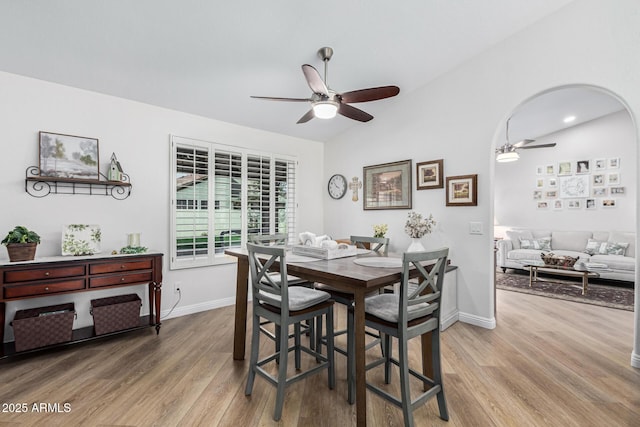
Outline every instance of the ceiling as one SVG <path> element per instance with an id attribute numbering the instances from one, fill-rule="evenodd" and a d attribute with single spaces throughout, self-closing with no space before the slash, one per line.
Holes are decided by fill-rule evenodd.
<path id="1" fill-rule="evenodd" d="M 250 127 L 318 141 L 326 141 L 353 127 L 368 125 L 339 116 L 332 120 L 315 119 L 305 124 L 295 123 L 310 107 L 305 104 L 250 99 L 250 95 L 307 98 L 311 93 L 300 68 L 305 62 L 324 72 L 317 52 L 320 47 L 329 46 L 335 50 L 329 65 L 328 85 L 338 92 L 385 85 L 398 85 L 401 90 L 398 97 L 356 105 L 380 120 L 384 120 L 384 110 L 394 105 L 404 96 L 567 4 L 569 0 L 407 0 L 401 3 L 384 0 L 355 1 L 327 0 L 320 2 L 285 1 L 121 0 L 12 1 L 1 0 L 0 29 L 0 70 L 125 98 Z"/>

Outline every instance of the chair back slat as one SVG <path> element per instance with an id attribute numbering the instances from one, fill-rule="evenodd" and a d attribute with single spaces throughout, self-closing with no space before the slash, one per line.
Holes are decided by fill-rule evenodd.
<path id="1" fill-rule="evenodd" d="M 270 246 L 265 246 L 251 243 L 247 243 L 248 257 L 249 258 L 251 282 L 254 302 L 265 303 L 278 307 L 282 310 L 288 310 L 288 289 L 286 259 L 286 251 L 284 247 Z M 279 266 L 279 276 L 280 280 L 274 280 L 273 276 L 268 273 L 273 273 L 276 262 Z"/>
<path id="2" fill-rule="evenodd" d="M 401 322 L 407 322 L 409 308 L 415 306 L 428 304 L 428 307 L 421 308 L 420 312 L 426 315 L 432 314 L 435 317 L 439 316 L 440 302 L 442 286 L 447 263 L 448 251 L 448 247 L 428 252 L 412 252 L 404 253 L 402 258 L 403 266 L 402 279 L 400 287 L 400 296 L 399 313 L 398 317 Z M 418 272 L 417 280 L 417 284 L 410 284 L 409 279 L 412 269 Z M 430 270 L 424 265 L 431 266 Z"/>
<path id="3" fill-rule="evenodd" d="M 281 233 L 274 234 L 267 234 L 263 235 L 259 234 L 252 234 L 248 236 L 248 242 L 251 243 L 267 246 L 282 245 L 286 245 L 288 238 L 287 234 Z"/>
<path id="4" fill-rule="evenodd" d="M 374 252 L 381 253 L 386 256 L 388 255 L 389 238 L 382 238 L 366 236 L 351 236 L 350 241 L 358 248 L 362 249 L 366 249 L 365 244 L 369 244 L 369 248 Z"/>

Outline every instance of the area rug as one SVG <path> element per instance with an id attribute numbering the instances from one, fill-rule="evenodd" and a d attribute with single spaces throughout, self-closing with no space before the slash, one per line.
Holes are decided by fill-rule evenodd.
<path id="1" fill-rule="evenodd" d="M 496 270 L 496 288 L 500 289 L 554 298 L 630 311 L 634 311 L 634 290 L 632 286 L 617 283 L 609 285 L 601 280 L 595 283 L 589 282 L 587 294 L 583 296 L 581 280 L 574 281 L 563 278 L 539 275 L 541 279 L 552 280 L 554 282 L 535 282 L 530 289 L 529 284 L 529 273 L 509 270 L 507 274 Z"/>

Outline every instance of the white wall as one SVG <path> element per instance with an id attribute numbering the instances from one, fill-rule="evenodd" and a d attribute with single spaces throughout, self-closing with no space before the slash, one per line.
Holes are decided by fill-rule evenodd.
<path id="1" fill-rule="evenodd" d="M 2 140 L 3 154 L 0 158 L 0 201 L 0 225 L 5 232 L 17 225 L 24 225 L 37 231 L 42 238 L 36 257 L 60 255 L 62 225 L 72 223 L 88 223 L 102 225 L 102 251 L 109 253 L 126 245 L 126 232 L 141 232 L 142 245 L 165 253 L 162 310 L 164 315 L 177 302 L 177 295 L 172 292 L 173 283 L 181 281 L 182 297 L 172 316 L 235 303 L 235 264 L 168 272 L 169 218 L 170 134 L 296 156 L 299 161 L 298 176 L 299 230 L 321 230 L 323 221 L 322 211 L 314 205 L 314 195 L 324 190 L 323 171 L 323 144 L 251 129 L 109 96 L 0 72 L 0 113 L 3 133 Z M 24 187 L 25 171 L 29 165 L 38 165 L 38 133 L 44 131 L 98 138 L 101 170 L 105 174 L 111 153 L 115 152 L 125 172 L 129 174 L 133 186 L 131 196 L 121 201 L 105 196 L 71 195 L 52 195 L 42 198 L 35 198 L 27 194 Z M 144 298 L 143 312 L 149 312 L 145 286 L 21 301 L 7 304 L 7 319 L 13 319 L 14 310 L 75 300 L 78 313 L 77 327 L 92 324 L 89 312 L 89 299 L 135 290 Z M 6 250 L 1 248 L 0 259 L 7 260 Z M 12 339 L 12 329 L 6 326 L 7 339 Z"/>
<path id="2" fill-rule="evenodd" d="M 637 144 L 633 122 L 625 110 L 537 139 L 533 145 L 555 142 L 556 147 L 520 151 L 520 160 L 509 163 L 495 163 L 495 218 L 498 225 L 496 235 L 500 235 L 499 229 L 514 227 L 561 230 L 588 230 L 635 231 L 636 192 L 637 188 L 636 158 Z M 591 173 L 587 176 L 591 178 L 596 174 L 619 173 L 621 180 L 619 185 L 625 187 L 625 196 L 612 195 L 606 197 L 616 199 L 616 208 L 601 208 L 601 198 L 596 198 L 596 210 L 585 210 L 584 205 L 579 209 L 567 209 L 565 200 L 559 198 L 551 199 L 545 197 L 546 192 L 555 190 L 559 192 L 559 187 L 549 187 L 549 178 L 557 178 L 558 161 L 570 161 L 575 169 L 575 163 L 580 160 L 591 160 Z M 608 169 L 601 171 L 594 171 L 593 159 L 608 159 L 613 157 L 621 158 L 619 169 Z M 543 200 L 551 206 L 555 200 L 563 200 L 565 206 L 560 210 L 536 208 L 538 200 L 533 200 L 533 193 L 536 189 L 543 192 Z M 537 175 L 537 167 L 553 164 L 556 175 Z M 536 188 L 538 179 L 544 179 L 544 188 Z M 604 185 L 609 192 L 610 186 Z"/>
<path id="3" fill-rule="evenodd" d="M 355 129 L 328 143 L 325 152 L 326 178 L 335 173 L 362 177 L 362 166 L 410 158 L 416 161 L 444 158 L 445 175 L 478 173 L 478 207 L 445 207 L 444 190 L 414 191 L 414 210 L 433 214 L 440 224 L 442 234 L 435 244 L 445 243 L 450 247 L 452 262 L 458 266 L 458 300 L 461 320 L 489 327 L 495 324 L 492 279 L 494 152 L 501 125 L 517 105 L 550 88 L 581 83 L 606 88 L 625 100 L 636 122 L 634 133 L 638 136 L 637 119 L 640 109 L 640 58 L 636 52 L 640 42 L 640 4 L 635 0 L 608 2 L 601 0 L 578 0 L 418 90 L 409 94 L 401 93 L 391 109 L 377 116 L 368 126 Z M 390 236 L 396 248 L 406 248 L 409 239 L 402 231 L 406 211 L 363 211 L 362 206 L 347 199 L 333 202 L 325 195 L 325 229 L 341 235 L 357 232 L 367 232 L 374 223 L 389 222 Z M 636 334 L 632 363 L 640 368 L 639 316 L 636 310 Z M 480 221 L 484 227 L 484 235 L 469 235 L 468 228 L 469 221 Z M 640 299 L 636 292 L 636 306 Z"/>

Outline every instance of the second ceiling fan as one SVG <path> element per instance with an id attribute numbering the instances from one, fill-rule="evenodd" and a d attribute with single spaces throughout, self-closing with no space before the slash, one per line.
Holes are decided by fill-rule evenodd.
<path id="1" fill-rule="evenodd" d="M 294 98 L 251 96 L 253 98 L 278 101 L 299 102 L 310 102 L 312 107 L 309 111 L 298 120 L 297 124 L 309 122 L 313 117 L 324 119 L 333 118 L 337 114 L 362 122 L 367 122 L 373 119 L 372 115 L 348 104 L 380 100 L 398 95 L 400 89 L 396 86 L 386 86 L 363 89 L 341 93 L 332 90 L 327 83 L 327 77 L 328 63 L 333 54 L 333 49 L 329 47 L 324 47 L 318 50 L 318 54 L 324 63 L 324 80 L 313 66 L 306 64 L 302 65 L 302 70 L 308 84 L 312 91 L 311 98 Z"/>
<path id="2" fill-rule="evenodd" d="M 506 143 L 502 146 L 496 149 L 496 161 L 501 162 L 509 162 L 518 160 L 519 156 L 516 150 L 525 149 L 532 149 L 549 147 L 553 147 L 557 144 L 555 143 L 540 144 L 531 146 L 527 145 L 536 141 L 532 139 L 525 139 L 513 144 L 509 143 L 509 125 L 511 117 L 508 118 L 506 124 Z"/>

